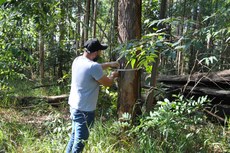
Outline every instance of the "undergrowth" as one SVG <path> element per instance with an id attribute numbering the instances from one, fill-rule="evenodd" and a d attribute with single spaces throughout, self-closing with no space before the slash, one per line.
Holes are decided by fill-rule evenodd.
<path id="1" fill-rule="evenodd" d="M 146 153 L 195 153 L 199 152 L 203 153 L 216 152 L 214 153 L 226 152 L 230 152 L 230 129 L 226 126 L 216 124 L 209 122 L 203 110 L 207 105 L 208 100 L 206 96 L 195 100 L 194 98 L 187 99 L 182 96 L 178 96 L 172 101 L 165 99 L 164 101 L 158 102 L 154 109 L 149 113 L 144 114 L 138 118 L 136 124 L 132 124 L 130 118 L 130 114 L 124 114 L 122 121 L 117 120 L 114 116 L 104 119 L 98 114 L 94 127 L 91 130 L 90 138 L 86 144 L 84 151 L 86 153 L 137 153 L 141 152 Z M 60 106 L 55 108 L 43 102 L 28 109 L 6 108 L 0 108 L 0 152 L 3 153 L 7 152 L 12 153 L 27 153 L 31 152 L 50 153 L 60 153 L 64 152 L 68 141 L 71 128 L 71 122 L 68 117 L 69 113 L 67 105 Z"/>

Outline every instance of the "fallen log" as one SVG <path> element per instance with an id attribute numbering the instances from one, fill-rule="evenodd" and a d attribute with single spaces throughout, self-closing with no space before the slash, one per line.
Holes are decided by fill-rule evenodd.
<path id="1" fill-rule="evenodd" d="M 64 95 L 50 96 L 45 96 L 42 98 L 48 101 L 48 103 L 57 103 L 65 100 L 70 96 L 67 94 L 62 94 Z"/>
<path id="2" fill-rule="evenodd" d="M 197 73 L 190 75 L 182 75 L 184 76 L 178 75 L 163 75 L 158 78 L 158 81 L 163 82 L 174 82 L 172 81 L 181 82 L 193 81 L 195 82 L 199 81 L 206 82 L 223 82 L 228 84 L 229 86 L 230 80 L 230 70 L 226 70 L 218 72 L 202 73 Z"/>
<path id="3" fill-rule="evenodd" d="M 175 90 L 175 89 L 179 90 L 183 93 L 192 94 L 198 93 L 202 95 L 211 95 L 219 97 L 228 98 L 230 98 L 230 70 L 223 70 L 225 71 L 206 73 L 196 73 L 192 75 L 182 75 L 184 76 L 173 75 L 161 76 L 158 78 L 158 82 L 160 82 L 164 84 L 168 89 L 169 90 Z"/>
<path id="4" fill-rule="evenodd" d="M 165 89 L 165 94 L 168 99 L 172 98 L 172 94 L 182 94 L 186 96 L 187 97 L 198 97 L 207 95 L 210 100 L 211 98 L 212 102 L 211 103 L 213 106 L 218 108 L 219 116 L 223 118 L 227 115 L 228 116 L 230 116 L 230 114 L 229 107 L 228 108 L 222 107 L 223 105 L 227 106 L 230 106 L 230 70 L 223 70 L 225 71 L 206 73 L 196 73 L 192 75 L 184 75 L 182 76 L 178 75 L 174 75 L 160 76 L 157 81 L 163 84 L 163 88 Z M 216 114 L 214 112 L 210 111 L 210 113 Z"/>
<path id="5" fill-rule="evenodd" d="M 61 102 L 66 101 L 67 101 L 67 100 L 69 96 L 68 94 L 62 94 L 64 95 L 50 96 L 25 96 L 21 97 L 23 96 L 18 96 L 10 97 L 10 98 L 15 100 L 16 101 L 20 104 L 24 106 L 30 104 L 31 104 L 32 101 L 44 101 L 48 103 L 53 106 L 58 106 Z"/>
<path id="6" fill-rule="evenodd" d="M 164 83 L 164 88 L 168 89 L 166 90 L 167 92 L 171 91 L 174 92 L 178 92 L 183 93 L 189 95 L 209 95 L 215 97 L 220 97 L 230 99 L 230 90 L 221 88 L 216 88 L 208 86 L 198 86 L 200 85 L 195 86 L 187 85 L 186 87 L 182 84 L 170 84 Z"/>

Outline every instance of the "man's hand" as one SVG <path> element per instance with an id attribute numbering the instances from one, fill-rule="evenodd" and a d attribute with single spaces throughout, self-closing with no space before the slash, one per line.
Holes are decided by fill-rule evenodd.
<path id="1" fill-rule="evenodd" d="M 108 76 L 104 75 L 101 79 L 98 80 L 99 83 L 103 85 L 108 87 L 112 85 L 114 83 L 114 79 L 117 78 L 119 73 L 116 71 L 112 71 L 114 72 L 110 72 L 112 73 Z"/>
<path id="2" fill-rule="evenodd" d="M 111 78 L 113 78 L 113 79 L 118 77 L 119 74 L 118 71 L 115 71 L 111 72 L 111 76 L 110 74 Z"/>

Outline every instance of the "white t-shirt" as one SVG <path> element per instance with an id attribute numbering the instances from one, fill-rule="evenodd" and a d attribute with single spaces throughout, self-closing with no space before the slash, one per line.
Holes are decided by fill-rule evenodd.
<path id="1" fill-rule="evenodd" d="M 73 61 L 72 68 L 71 91 L 70 89 L 70 93 L 69 100 L 68 102 L 71 107 L 82 111 L 94 111 L 96 108 L 98 98 L 99 90 L 99 83 L 96 81 L 103 77 L 103 70 L 100 64 L 96 62 L 92 61 L 87 58 L 83 56 L 79 56 Z"/>

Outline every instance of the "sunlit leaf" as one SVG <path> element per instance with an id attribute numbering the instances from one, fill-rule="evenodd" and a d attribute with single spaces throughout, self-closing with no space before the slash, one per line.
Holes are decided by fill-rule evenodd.
<path id="1" fill-rule="evenodd" d="M 186 45 L 182 45 L 180 46 L 175 47 L 175 49 L 179 49 L 177 50 L 182 49 L 184 50 L 186 47 Z"/>
<path id="2" fill-rule="evenodd" d="M 136 59 L 132 59 L 131 61 L 131 65 L 133 69 L 135 67 Z"/>

